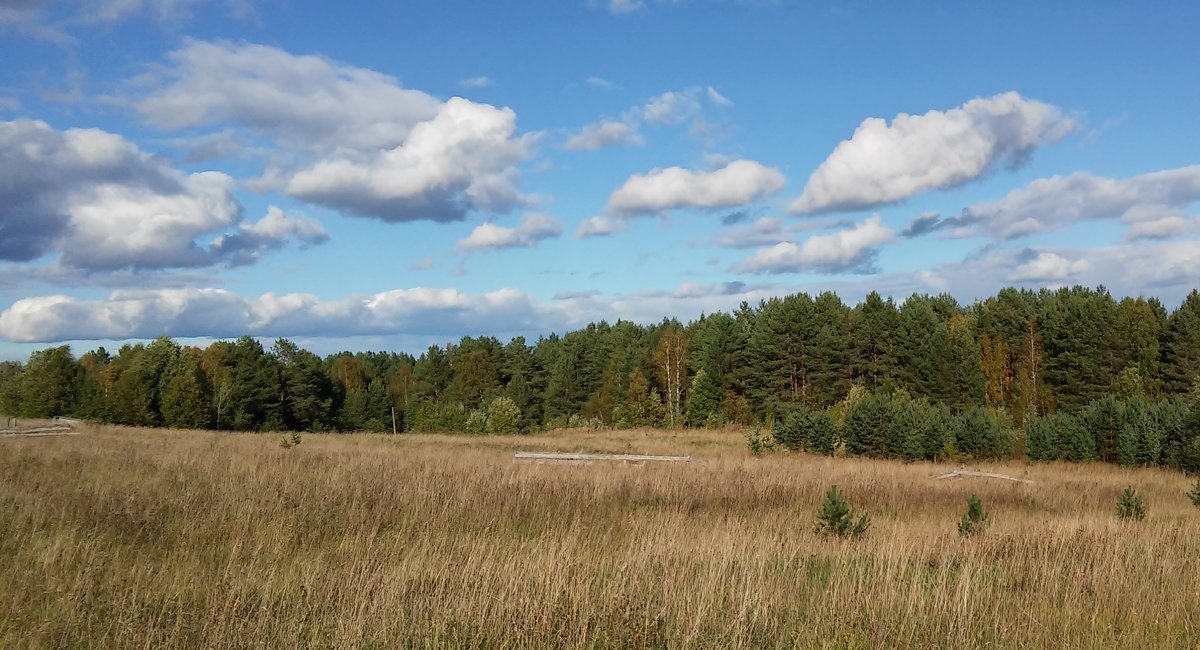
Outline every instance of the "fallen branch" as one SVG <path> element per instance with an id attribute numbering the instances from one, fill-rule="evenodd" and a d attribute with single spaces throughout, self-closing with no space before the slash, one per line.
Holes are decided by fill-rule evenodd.
<path id="1" fill-rule="evenodd" d="M 957 479 L 963 477 L 971 477 L 992 478 L 1024 483 L 1034 483 L 1034 480 L 1020 478 L 998 473 L 988 472 L 983 472 L 959 468 L 955 470 L 935 477 L 937 479 Z"/>

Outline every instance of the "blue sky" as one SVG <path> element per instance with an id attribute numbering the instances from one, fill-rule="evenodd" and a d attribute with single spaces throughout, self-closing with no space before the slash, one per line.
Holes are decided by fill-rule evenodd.
<path id="1" fill-rule="evenodd" d="M 1190 2 L 1136 3 L 812 2 L 709 0 L 563 0 L 515 3 L 362 1 L 331 15 L 329 5 L 291 0 L 0 0 L 0 308 L 0 358 L 18 359 L 60 340 L 82 349 L 165 334 L 199 342 L 245 334 L 290 337 L 318 351 L 389 348 L 415 351 L 465 335 L 528 336 L 574 328 L 593 320 L 686 318 L 779 294 L 835 290 L 850 303 L 874 288 L 891 296 L 948 292 L 966 303 L 1006 286 L 1106 285 L 1118 295 L 1156 295 L 1172 306 L 1200 282 L 1200 67 L 1200 7 Z"/>

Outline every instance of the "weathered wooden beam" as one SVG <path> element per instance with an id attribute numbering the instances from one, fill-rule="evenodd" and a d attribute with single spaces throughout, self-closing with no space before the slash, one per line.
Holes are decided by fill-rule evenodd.
<path id="1" fill-rule="evenodd" d="M 16 430 L 12 430 L 0 431 L 0 438 L 9 437 L 32 437 L 43 436 L 66 435 L 80 435 L 80 432 L 74 430 L 69 427 L 62 426 L 60 427 L 44 427 Z"/>
<path id="2" fill-rule="evenodd" d="M 517 452 L 514 456 L 514 461 L 523 462 L 569 464 L 589 464 L 593 462 L 614 462 L 633 463 L 656 462 L 692 462 L 692 458 L 688 456 L 664 456 L 625 454 L 612 454 L 569 452 Z"/>
<path id="3" fill-rule="evenodd" d="M 973 471 L 960 468 L 945 474 L 934 477 L 940 479 L 955 479 L 963 477 L 973 477 L 992 478 L 1025 483 L 1034 483 L 1035 481 L 998 473 Z"/>

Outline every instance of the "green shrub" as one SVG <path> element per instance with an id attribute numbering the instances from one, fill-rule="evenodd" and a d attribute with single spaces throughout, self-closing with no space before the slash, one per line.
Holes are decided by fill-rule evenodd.
<path id="1" fill-rule="evenodd" d="M 821 509 L 818 513 L 818 522 L 814 532 L 825 536 L 832 535 L 845 538 L 857 538 L 862 536 L 870 526 L 870 520 L 868 515 L 864 513 L 855 522 L 855 514 L 854 510 L 841 495 L 835 484 L 827 492 Z"/>
<path id="2" fill-rule="evenodd" d="M 1117 501 L 1117 514 L 1120 519 L 1144 520 L 1146 516 L 1146 507 L 1142 496 L 1135 491 L 1132 486 L 1127 486 Z"/>
<path id="3" fill-rule="evenodd" d="M 522 414 L 520 409 L 513 400 L 505 396 L 501 396 L 492 400 L 487 407 L 484 427 L 486 432 L 490 434 L 514 434 L 518 432 Z"/>
<path id="4" fill-rule="evenodd" d="M 280 446 L 285 449 L 289 449 L 299 445 L 301 442 L 301 435 L 298 431 L 294 431 L 289 434 L 282 437 L 280 441 Z"/>
<path id="5" fill-rule="evenodd" d="M 989 518 L 977 496 L 972 495 L 967 499 L 968 507 L 967 511 L 963 516 L 958 525 L 959 534 L 966 537 L 983 531 L 989 523 Z"/>
<path id="6" fill-rule="evenodd" d="M 487 423 L 487 415 L 485 411 L 481 409 L 473 409 L 465 420 L 463 431 L 468 434 L 480 435 L 486 433 Z"/>
<path id="7" fill-rule="evenodd" d="M 1200 507 L 1200 480 L 1198 480 L 1191 490 L 1187 494 L 1187 495 L 1195 506 Z"/>
<path id="8" fill-rule="evenodd" d="M 746 435 L 747 448 L 753 456 L 759 456 L 766 452 L 771 450 L 774 446 L 772 438 L 765 433 L 761 428 L 756 426 L 747 430 Z"/>

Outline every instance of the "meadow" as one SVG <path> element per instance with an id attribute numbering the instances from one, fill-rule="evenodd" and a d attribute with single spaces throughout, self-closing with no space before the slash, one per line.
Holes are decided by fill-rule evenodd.
<path id="1" fill-rule="evenodd" d="M 1200 645 L 1200 511 L 1184 495 L 1193 482 L 1180 473 L 1097 464 L 978 463 L 969 466 L 1032 479 L 1030 484 L 979 478 L 934 479 L 956 465 L 825 457 L 783 452 L 752 456 L 740 431 L 562 431 L 532 436 L 304 435 L 296 448 L 282 448 L 279 435 L 91 427 L 80 436 L 0 439 L 0 648 L 111 648 L 526 648 L 880 648 L 1194 648 Z M 517 449 L 690 455 L 704 462 L 681 465 L 542 465 L 513 463 Z M 859 541 L 822 537 L 812 530 L 824 493 L 834 483 L 873 523 Z M 971 494 L 979 495 L 993 522 L 982 534 L 962 538 L 955 527 Z M 1127 484 L 1144 494 L 1149 514 L 1143 522 L 1118 520 L 1114 503 Z"/>

